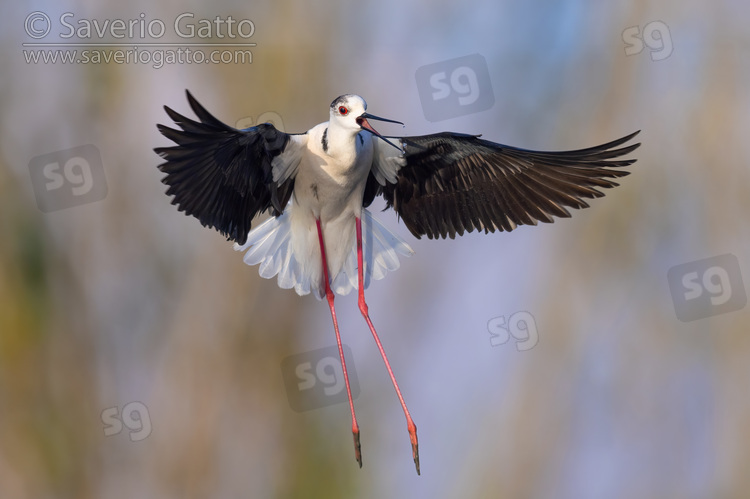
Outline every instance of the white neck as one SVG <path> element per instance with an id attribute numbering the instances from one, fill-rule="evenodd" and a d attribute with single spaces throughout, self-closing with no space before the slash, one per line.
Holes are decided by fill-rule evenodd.
<path id="1" fill-rule="evenodd" d="M 340 160 L 345 160 L 350 157 L 352 161 L 356 155 L 358 147 L 358 142 L 357 135 L 361 130 L 341 126 L 333 120 L 328 123 L 327 131 L 325 133 L 325 142 L 327 146 L 324 151 L 330 156 Z"/>

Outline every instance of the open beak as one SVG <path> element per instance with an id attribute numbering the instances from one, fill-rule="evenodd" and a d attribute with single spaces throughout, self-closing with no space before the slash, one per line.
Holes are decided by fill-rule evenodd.
<path id="1" fill-rule="evenodd" d="M 386 122 L 399 124 L 404 125 L 402 122 L 397 121 L 379 117 L 368 113 L 364 113 L 355 119 L 357 123 L 361 128 L 372 133 L 380 138 L 390 145 L 402 152 L 403 150 L 383 136 L 372 127 L 368 121 L 368 119 L 376 120 Z"/>

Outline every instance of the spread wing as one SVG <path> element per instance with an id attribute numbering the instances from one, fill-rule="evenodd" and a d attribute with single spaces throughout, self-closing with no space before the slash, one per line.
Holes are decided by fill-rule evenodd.
<path id="1" fill-rule="evenodd" d="M 263 124 L 243 130 L 238 130 L 223 123 L 210 114 L 188 91 L 187 100 L 200 122 L 185 117 L 165 106 L 165 111 L 181 130 L 175 129 L 159 124 L 158 129 L 166 137 L 175 142 L 176 146 L 155 148 L 155 152 L 166 161 L 157 167 L 167 175 L 161 181 L 169 186 L 166 193 L 173 197 L 172 202 L 180 210 L 199 219 L 202 225 L 215 228 L 229 239 L 244 245 L 254 216 L 269 209 L 275 217 L 281 214 L 293 191 L 295 173 L 308 136 L 282 133 L 270 124 Z"/>
<path id="2" fill-rule="evenodd" d="M 396 177 L 395 182 L 376 182 L 373 174 L 368 186 L 370 197 L 376 191 L 384 196 L 388 207 L 392 207 L 403 220 L 409 230 L 418 238 L 425 234 L 428 238 L 451 238 L 476 229 L 488 232 L 513 230 L 519 225 L 536 225 L 537 221 L 552 223 L 555 217 L 571 217 L 567 208 L 584 208 L 589 206 L 584 199 L 604 196 L 600 189 L 618 186 L 613 179 L 630 174 L 621 168 L 634 164 L 635 159 L 617 159 L 639 148 L 640 143 L 620 147 L 638 134 L 637 132 L 605 144 L 581 150 L 553 152 L 531 151 L 495 143 L 470 135 L 445 132 L 438 134 L 400 138 L 405 166 L 400 166 L 390 157 L 399 152 L 382 148 L 377 167 L 383 170 L 389 164 Z"/>

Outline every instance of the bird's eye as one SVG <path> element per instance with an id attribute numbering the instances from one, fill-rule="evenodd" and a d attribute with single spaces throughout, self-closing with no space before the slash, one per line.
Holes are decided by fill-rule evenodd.
<path id="1" fill-rule="evenodd" d="M 346 107 L 342 106 L 341 105 L 338 109 L 339 113 L 343 116 L 346 116 L 349 112 L 349 111 Z"/>

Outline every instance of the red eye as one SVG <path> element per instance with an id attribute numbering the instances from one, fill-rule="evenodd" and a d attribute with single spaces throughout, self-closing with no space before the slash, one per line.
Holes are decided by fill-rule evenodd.
<path id="1" fill-rule="evenodd" d="M 341 105 L 338 109 L 339 113 L 343 116 L 347 115 L 349 112 L 349 111 L 346 107 L 342 106 Z"/>

